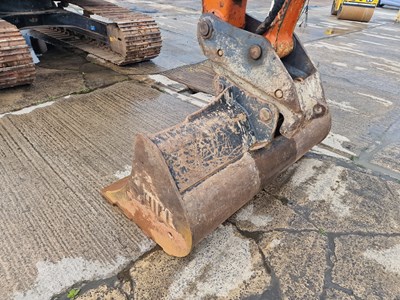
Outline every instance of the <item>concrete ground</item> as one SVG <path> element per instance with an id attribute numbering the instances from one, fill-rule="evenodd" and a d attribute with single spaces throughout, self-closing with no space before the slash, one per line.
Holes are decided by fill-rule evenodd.
<path id="1" fill-rule="evenodd" d="M 297 27 L 297 32 L 320 72 L 333 116 L 332 132 L 328 137 L 198 245 L 187 258 L 169 257 L 118 210 L 107 203 L 98 193 L 102 187 L 129 174 L 133 136 L 139 132 L 156 132 L 178 122 L 207 103 L 212 74 L 196 42 L 196 25 L 202 1 L 137 1 L 113 1 L 152 15 L 161 27 L 164 43 L 161 55 L 152 61 L 129 67 L 114 67 L 79 52 L 53 48 L 41 58 L 36 82 L 31 86 L 0 91 L 0 259 L 0 299 L 66 299 L 79 290 L 77 299 L 400 299 L 400 64 L 400 24 L 394 24 L 397 9 L 377 9 L 371 22 L 366 24 L 339 20 L 329 15 L 331 1 L 311 0 L 307 26 Z M 269 4 L 259 1 L 249 1 L 249 13 L 261 19 L 267 14 Z"/>

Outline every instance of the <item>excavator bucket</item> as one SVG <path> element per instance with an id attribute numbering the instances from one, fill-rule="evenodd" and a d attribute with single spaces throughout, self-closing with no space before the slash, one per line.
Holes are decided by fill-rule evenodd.
<path id="1" fill-rule="evenodd" d="M 103 189 L 102 194 L 109 202 L 120 207 L 125 215 L 132 220 L 168 254 L 179 257 L 186 256 L 197 243 L 239 209 L 267 185 L 269 181 L 292 164 L 326 136 L 330 129 L 330 117 L 318 73 L 296 36 L 294 50 L 282 60 L 268 41 L 262 36 L 251 33 L 249 28 L 240 29 L 220 20 L 212 14 L 204 14 L 199 21 L 198 38 L 204 53 L 210 60 L 216 73 L 215 84 L 218 96 L 206 107 L 187 117 L 185 121 L 161 132 L 149 135 L 139 134 L 135 137 L 131 175 Z M 246 25 L 253 27 L 258 25 L 257 21 L 247 16 Z"/>

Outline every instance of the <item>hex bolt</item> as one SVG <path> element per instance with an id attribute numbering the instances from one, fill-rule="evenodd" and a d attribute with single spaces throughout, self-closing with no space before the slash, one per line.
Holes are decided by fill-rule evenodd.
<path id="1" fill-rule="evenodd" d="M 213 28 L 211 22 L 208 20 L 201 20 L 198 25 L 198 27 L 200 34 L 204 37 L 202 38 L 208 39 L 211 37 L 213 30 Z"/>
<path id="2" fill-rule="evenodd" d="M 313 107 L 313 112 L 317 115 L 319 115 L 323 113 L 324 111 L 324 110 L 323 106 L 322 106 L 318 104 Z"/>
<path id="3" fill-rule="evenodd" d="M 224 53 L 222 49 L 218 49 L 217 52 L 218 56 L 223 56 Z"/>
<path id="4" fill-rule="evenodd" d="M 225 88 L 225 85 L 221 82 L 216 82 L 215 85 L 216 92 L 219 94 L 223 92 Z"/>
<path id="5" fill-rule="evenodd" d="M 275 97 L 279 98 L 279 99 L 283 97 L 283 91 L 279 89 L 277 89 L 274 94 L 275 94 Z"/>
<path id="6" fill-rule="evenodd" d="M 262 55 L 262 50 L 261 46 L 257 45 L 252 45 L 249 50 L 250 57 L 255 60 L 258 60 Z"/>
<path id="7" fill-rule="evenodd" d="M 259 113 L 260 120 L 265 123 L 269 122 L 271 118 L 271 114 L 267 108 L 262 108 Z"/>

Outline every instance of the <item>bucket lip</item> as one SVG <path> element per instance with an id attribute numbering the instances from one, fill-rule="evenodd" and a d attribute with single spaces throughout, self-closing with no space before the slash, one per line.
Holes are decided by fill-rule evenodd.
<path id="1" fill-rule="evenodd" d="M 182 202 L 182 197 L 177 188 L 159 148 L 146 135 L 138 134 L 135 138 L 135 149 L 131 175 L 119 180 L 108 186 L 102 189 L 101 193 L 109 202 L 120 207 L 123 212 L 128 218 L 133 220 L 146 234 L 162 247 L 165 252 L 171 255 L 180 257 L 188 255 L 192 248 L 192 234 Z"/>
<path id="2" fill-rule="evenodd" d="M 127 176 L 102 189 L 101 192 L 102 196 L 109 202 L 114 205 L 118 206 L 127 217 L 135 222 L 146 235 L 160 245 L 167 254 L 179 257 L 183 257 L 189 254 L 192 248 L 192 234 L 189 226 L 184 226 L 184 224 L 178 224 L 176 229 L 172 228 L 159 220 L 149 207 L 146 206 L 131 198 L 128 192 L 131 176 Z"/>

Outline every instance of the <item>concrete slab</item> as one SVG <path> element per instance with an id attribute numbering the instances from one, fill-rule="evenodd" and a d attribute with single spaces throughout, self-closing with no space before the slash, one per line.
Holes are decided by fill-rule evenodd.
<path id="1" fill-rule="evenodd" d="M 181 67 L 163 72 L 164 75 L 171 79 L 181 83 L 185 85 L 193 91 L 196 92 L 203 92 L 211 95 L 215 94 L 214 86 L 213 82 L 215 74 L 212 69 L 210 61 L 205 61 L 200 63 Z"/>
<path id="2" fill-rule="evenodd" d="M 134 298 L 141 299 L 208 299 L 212 298 L 223 299 L 241 299 L 253 295 L 262 294 L 269 284 L 270 277 L 265 268 L 262 257 L 255 242 L 244 237 L 231 225 L 223 225 L 200 243 L 193 253 L 182 259 L 169 257 L 161 251 L 155 251 L 145 258 L 137 262 L 130 270 L 130 274 L 135 284 Z"/>
<path id="3" fill-rule="evenodd" d="M 319 233 L 311 232 L 288 233 L 284 232 L 272 232 L 264 234 L 260 242 L 260 246 L 265 256 L 265 260 L 271 271 L 272 277 L 275 282 L 274 286 L 270 294 L 266 294 L 265 299 L 318 299 L 323 290 L 324 282 L 324 275 L 326 260 L 325 256 L 326 238 Z"/>
<path id="4" fill-rule="evenodd" d="M 11 115 L 0 118 L 0 150 L 1 156 L 0 189 L 2 195 L 7 195 L 0 203 L 1 207 L 0 230 L 4 235 L 0 242 L 0 268 L 1 292 L 5 299 L 48 299 L 55 293 L 78 281 L 104 277 L 124 267 L 129 261 L 138 257 L 153 245 L 132 222 L 128 221 L 118 210 L 113 208 L 100 197 L 99 191 L 102 187 L 116 180 L 120 170 L 131 163 L 133 135 L 137 132 L 158 131 L 177 122 L 197 108 L 154 90 L 140 86 L 132 82 L 125 82 L 85 95 L 77 95 L 24 115 Z"/>
<path id="5" fill-rule="evenodd" d="M 121 293 L 124 282 L 131 285 L 124 289 L 125 297 L 119 299 L 242 299 L 248 297 L 256 297 L 262 295 L 270 284 L 271 278 L 262 258 L 263 254 L 259 250 L 257 244 L 243 236 L 231 224 L 222 225 L 198 245 L 194 251 L 186 258 L 176 258 L 168 256 L 160 249 L 154 250 L 132 265 L 115 281 L 111 280 L 112 286 L 108 288 L 103 285 L 87 291 L 84 286 L 81 296 L 76 300 L 96 299 L 98 296 L 105 300 L 108 292 Z"/>
<path id="6" fill-rule="evenodd" d="M 396 122 L 399 114 L 398 92 L 399 76 L 394 76 L 399 74 L 400 70 L 396 61 L 398 55 L 397 46 L 400 40 L 386 36 L 389 32 L 394 36 L 400 32 L 399 27 L 388 23 L 387 25 L 372 28 L 366 32 L 360 32 L 348 34 L 334 38 L 322 40 L 307 44 L 307 49 L 314 62 L 319 66 L 326 94 L 333 116 L 333 124 L 332 131 L 348 138 L 346 147 L 358 156 L 366 149 L 380 141 L 386 130 Z M 379 36 L 389 38 L 377 40 Z"/>
<path id="7" fill-rule="evenodd" d="M 391 182 L 395 189 L 400 188 L 399 183 L 392 179 L 375 176 L 366 171 L 340 161 L 336 162 L 318 158 L 306 157 L 291 167 L 266 189 L 271 194 L 281 199 L 286 199 L 292 206 L 294 210 L 298 212 L 318 229 L 328 232 L 373 232 L 400 233 L 400 226 L 399 219 L 400 211 L 399 198 L 392 194 L 387 182 Z"/>
<path id="8" fill-rule="evenodd" d="M 0 114 L 21 109 L 29 106 L 51 101 L 63 96 L 69 95 L 73 93 L 85 92 L 87 88 L 86 88 L 84 80 L 81 74 L 76 71 L 66 70 L 56 70 L 46 69 L 38 67 L 37 69 L 37 77 L 34 83 L 29 86 L 22 86 L 17 88 L 2 90 L 1 92 L 1 101 Z M 54 88 L 55 81 L 59 83 L 57 89 Z"/>
<path id="9" fill-rule="evenodd" d="M 293 208 L 293 203 L 289 200 L 285 198 L 279 198 L 272 195 L 265 191 L 261 191 L 257 196 L 229 219 L 240 230 L 246 232 L 260 234 L 263 232 L 290 230 L 316 230 L 315 226 L 304 217 L 297 213 Z"/>
<path id="10" fill-rule="evenodd" d="M 127 79 L 128 77 L 104 67 L 90 63 L 85 58 L 85 54 L 79 51 L 64 49 L 60 49 L 52 47 L 46 54 L 40 57 L 41 61 L 36 67 L 37 74 L 36 79 L 32 85 L 28 86 L 23 86 L 10 89 L 1 90 L 1 98 L 0 114 L 21 109 L 30 106 L 35 105 L 73 94 L 77 94 L 86 93 L 97 88 L 104 87 Z"/>
<path id="11" fill-rule="evenodd" d="M 203 241 L 187 258 L 181 259 L 172 258 L 157 249 L 144 256 L 117 276 L 116 285 L 122 287 L 126 279 L 123 275 L 129 273 L 129 281 L 132 287 L 124 299 L 201 299 L 205 298 L 226 299 L 242 299 L 245 291 L 239 288 L 245 281 L 237 279 L 238 285 L 234 288 L 231 284 L 235 268 L 240 265 L 243 272 L 236 276 L 242 278 L 245 269 L 241 264 L 247 248 L 242 245 L 243 241 L 259 248 L 266 272 L 259 273 L 253 280 L 263 282 L 264 288 L 251 289 L 247 284 L 245 290 L 251 291 L 249 299 L 291 299 L 295 298 L 314 299 L 365 299 L 372 289 L 379 290 L 379 283 L 375 284 L 363 294 L 356 294 L 356 287 L 368 287 L 375 276 L 389 277 L 391 281 L 385 285 L 385 299 L 395 294 L 396 276 L 388 275 L 382 276 L 372 270 L 366 270 L 364 264 L 359 265 L 360 274 L 369 271 L 370 277 L 354 277 L 347 266 L 336 267 L 343 260 L 358 259 L 354 245 L 359 245 L 358 238 L 365 239 L 363 246 L 378 249 L 369 256 L 396 271 L 398 260 L 396 244 L 400 244 L 400 235 L 398 223 L 399 205 L 397 200 L 400 193 L 400 184 L 392 180 L 385 181 L 382 177 L 369 174 L 343 161 L 326 161 L 320 157 L 313 156 L 303 159 L 276 180 L 269 189 L 260 193 L 250 202 L 230 219 L 228 225 L 223 226 Z M 120 292 L 121 288 L 115 288 L 115 283 L 106 288 L 101 280 L 96 287 L 83 285 L 83 300 L 90 295 L 100 295 Z M 224 278 L 224 282 L 219 289 L 213 275 Z M 236 291 L 228 296 L 217 294 L 222 289 Z M 257 264 L 252 266 L 252 270 L 259 270 L 261 264 L 258 257 Z M 337 240 L 344 240 L 340 250 L 341 259 Z M 210 282 L 214 282 L 209 294 L 204 294 L 210 286 Z M 342 178 L 338 181 L 332 172 L 338 173 Z M 368 240 L 379 238 L 379 243 Z M 346 241 L 354 236 L 355 242 Z M 281 191 L 279 195 L 271 196 L 277 191 Z M 339 185 L 349 185 L 346 189 Z M 231 251 L 235 253 L 230 260 Z M 228 265 L 233 264 L 227 269 L 223 266 Z M 226 230 L 231 237 L 226 237 Z M 179 294 L 171 294 L 172 290 Z"/>
<path id="12" fill-rule="evenodd" d="M 341 236 L 334 239 L 334 255 L 332 271 L 332 281 L 345 290 L 356 299 L 397 299 L 400 294 L 400 263 L 399 259 L 400 255 L 400 235 L 367 235 L 363 236 L 355 235 Z"/>
<path id="13" fill-rule="evenodd" d="M 380 149 L 374 156 L 371 161 L 371 163 L 378 165 L 382 167 L 393 171 L 394 172 L 400 173 L 400 143 L 390 143 L 390 144 Z"/>

